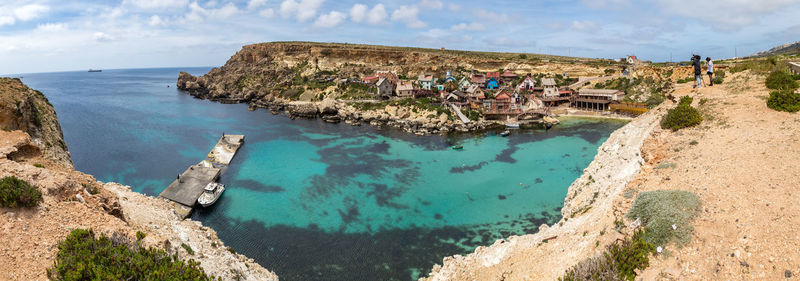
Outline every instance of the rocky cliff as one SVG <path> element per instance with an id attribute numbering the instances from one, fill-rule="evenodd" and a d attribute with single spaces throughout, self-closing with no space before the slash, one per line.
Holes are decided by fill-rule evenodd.
<path id="1" fill-rule="evenodd" d="M 129 187 L 113 183 L 104 183 L 73 169 L 61 137 L 61 131 L 54 111 L 41 93 L 31 90 L 15 79 L 3 79 L 0 90 L 0 123 L 5 127 L 0 132 L 0 177 L 13 176 L 28 182 L 42 192 L 43 202 L 33 208 L 0 208 L 0 263 L 4 268 L 0 273 L 0 280 L 47 280 L 46 269 L 52 266 L 58 251 L 57 244 L 76 228 L 90 228 L 109 237 L 122 235 L 134 238 L 138 230 L 148 235 L 143 241 L 145 247 L 158 247 L 184 260 L 191 259 L 198 261 L 206 273 L 220 277 L 224 280 L 278 280 L 277 276 L 245 256 L 237 254 L 218 239 L 215 231 L 196 221 L 185 220 L 175 214 L 167 200 L 147 196 L 131 191 Z M 189 253 L 182 245 L 192 249 Z M 60 145 L 52 146 L 58 140 Z"/>
<path id="2" fill-rule="evenodd" d="M 72 167 L 72 163 L 55 110 L 46 97 L 40 92 L 29 88 L 18 79 L 6 78 L 0 78 L 0 129 L 5 131 L 18 130 L 24 131 L 30 135 L 33 143 L 41 148 L 44 156 L 68 167 Z"/>

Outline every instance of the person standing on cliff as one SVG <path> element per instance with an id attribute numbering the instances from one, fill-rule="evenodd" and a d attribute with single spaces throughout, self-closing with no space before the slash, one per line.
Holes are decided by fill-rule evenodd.
<path id="1" fill-rule="evenodd" d="M 710 57 L 708 57 L 706 58 L 707 68 L 707 74 L 709 78 L 710 83 L 709 86 L 713 86 L 713 77 L 714 67 L 713 62 Z"/>
<path id="2" fill-rule="evenodd" d="M 695 84 L 694 88 L 701 88 L 703 85 L 701 71 L 701 64 L 700 60 L 701 60 L 699 55 L 694 55 L 692 59 L 692 64 L 694 68 L 694 73 L 696 81 L 696 86 Z"/>

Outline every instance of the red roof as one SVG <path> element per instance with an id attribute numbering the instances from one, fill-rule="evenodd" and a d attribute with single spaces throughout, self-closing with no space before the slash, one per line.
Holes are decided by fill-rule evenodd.
<path id="1" fill-rule="evenodd" d="M 495 97 L 496 100 L 509 99 L 510 99 L 510 96 L 505 92 L 503 92 L 499 94 Z"/>
<path id="2" fill-rule="evenodd" d="M 509 77 L 509 78 L 513 77 L 517 77 L 518 76 L 509 70 L 505 70 L 505 72 L 501 75 L 504 77 Z"/>
<path id="3" fill-rule="evenodd" d="M 562 90 L 558 92 L 561 94 L 570 94 L 573 92 L 570 90 Z"/>
<path id="4" fill-rule="evenodd" d="M 486 75 L 487 78 L 495 78 L 499 80 L 500 76 L 500 73 L 498 72 L 488 72 Z"/>
<path id="5" fill-rule="evenodd" d="M 367 81 L 377 79 L 381 77 L 377 76 L 368 76 L 370 77 L 365 77 L 364 80 Z"/>

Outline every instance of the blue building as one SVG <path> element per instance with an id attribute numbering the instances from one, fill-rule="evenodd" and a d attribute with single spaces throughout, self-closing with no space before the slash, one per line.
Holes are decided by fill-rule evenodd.
<path id="1" fill-rule="evenodd" d="M 489 78 L 486 83 L 486 89 L 493 90 L 491 89 L 496 89 L 499 87 L 499 83 L 497 79 L 493 78 Z"/>

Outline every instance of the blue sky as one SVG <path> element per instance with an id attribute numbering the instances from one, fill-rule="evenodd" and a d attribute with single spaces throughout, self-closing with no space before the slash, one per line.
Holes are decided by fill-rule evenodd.
<path id="1" fill-rule="evenodd" d="M 591 57 L 616 58 L 632 54 L 648 60 L 660 61 L 686 59 L 692 53 L 719 58 L 733 57 L 735 50 L 742 56 L 800 39 L 800 0 L 721 0 L 713 1 L 691 0 L 618 0 L 482 1 L 426 0 L 409 1 L 255 0 L 133 0 L 111 1 L 87 0 L 70 1 L 56 0 L 0 0 L 0 73 L 24 73 L 105 68 L 171 67 L 178 66 L 220 66 L 244 44 L 288 40 L 359 43 L 489 51 L 510 51 Z"/>

